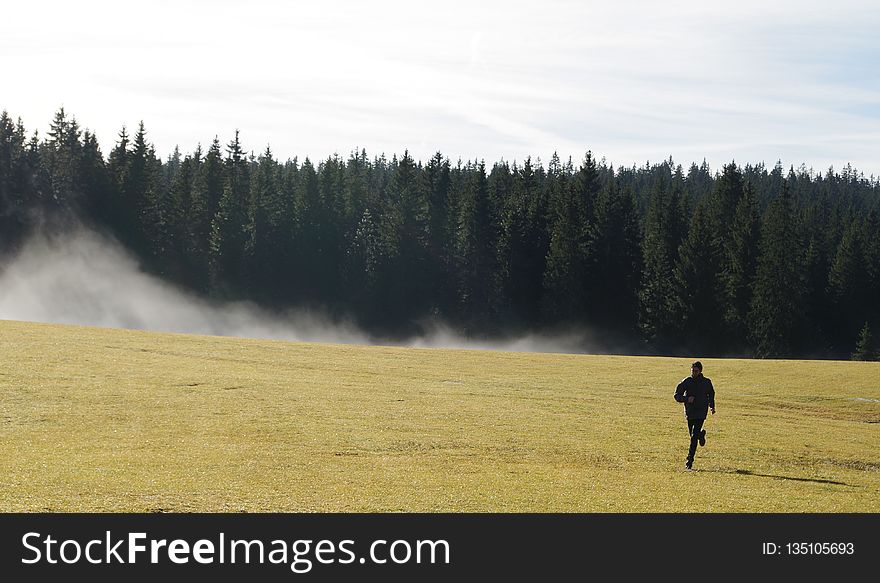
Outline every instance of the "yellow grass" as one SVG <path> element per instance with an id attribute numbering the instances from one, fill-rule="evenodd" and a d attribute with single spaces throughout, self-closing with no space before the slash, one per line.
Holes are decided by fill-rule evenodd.
<path id="1" fill-rule="evenodd" d="M 880 363 L 797 361 L 702 360 L 716 387 L 718 414 L 707 420 L 708 444 L 698 451 L 694 472 L 683 471 L 688 438 L 681 406 L 671 399 L 676 383 L 689 372 L 688 359 L 514 353 L 290 343 L 0 321 L 0 511 L 585 511 L 710 512 L 715 511 L 880 512 Z"/>

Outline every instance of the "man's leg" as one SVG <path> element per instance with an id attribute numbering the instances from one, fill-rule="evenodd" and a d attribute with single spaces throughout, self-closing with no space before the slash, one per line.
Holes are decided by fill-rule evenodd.
<path id="1" fill-rule="evenodd" d="M 695 454 L 701 431 L 704 419 L 688 419 L 689 431 L 691 438 L 689 451 L 687 459 L 688 467 L 693 463 Z"/>
<path id="2" fill-rule="evenodd" d="M 688 430 L 689 436 L 692 438 L 694 434 L 694 420 L 687 417 Z M 688 456 L 686 460 L 686 469 L 690 469 L 692 465 L 693 459 L 692 454 L 691 456 L 690 450 Z"/>

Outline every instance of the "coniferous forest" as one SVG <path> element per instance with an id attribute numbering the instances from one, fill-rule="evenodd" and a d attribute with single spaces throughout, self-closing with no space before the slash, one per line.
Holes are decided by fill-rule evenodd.
<path id="1" fill-rule="evenodd" d="M 824 171 L 731 162 L 719 170 L 704 164 L 685 167 L 669 161 L 617 168 L 587 152 L 582 160 L 530 159 L 512 162 L 452 161 L 440 153 L 423 162 L 407 154 L 369 156 L 364 149 L 319 161 L 276 158 L 269 148 L 255 155 L 238 138 L 162 157 L 150 143 L 143 123 L 133 133 L 122 128 L 111 151 L 103 153 L 95 135 L 60 109 L 43 138 L 4 112 L 0 118 L 0 252 L 12 255 L 33 230 L 73 219 L 115 237 L 140 259 L 145 271 L 217 300 L 248 299 L 274 309 L 308 306 L 355 319 L 366 331 L 391 338 L 419 334 L 421 322 L 434 318 L 471 337 L 494 337 L 531 331 L 588 330 L 605 350 L 634 353 L 878 359 L 874 336 L 880 328 L 880 181 L 849 167 Z"/>

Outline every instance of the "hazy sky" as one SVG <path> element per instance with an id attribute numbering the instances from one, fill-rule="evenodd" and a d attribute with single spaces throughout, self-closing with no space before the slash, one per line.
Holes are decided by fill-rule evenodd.
<path id="1" fill-rule="evenodd" d="M 618 166 L 672 158 L 685 165 L 706 158 L 716 169 L 725 161 L 801 164 L 820 170 L 850 162 L 867 174 L 880 174 L 880 5 L 876 0 L 707 2 L 433 1 L 341 1 L 304 2 L 188 0 L 82 2 L 33 1 L 4 3 L 0 27 L 0 106 L 43 134 L 60 104 L 98 134 L 106 154 L 123 124 L 134 127 L 141 118 L 163 158 L 177 144 L 186 152 L 218 135 L 225 144 L 239 127 L 245 148 L 261 152 L 269 143 L 278 157 L 320 158 L 364 146 L 371 155 L 409 151 L 422 160 L 438 150 L 452 158 L 523 159 L 527 154 L 547 160 L 554 150 L 579 162 L 587 148 Z"/>

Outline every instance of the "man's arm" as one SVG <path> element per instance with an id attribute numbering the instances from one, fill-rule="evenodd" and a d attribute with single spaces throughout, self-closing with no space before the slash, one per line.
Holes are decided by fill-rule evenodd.
<path id="1" fill-rule="evenodd" d="M 708 389 L 707 391 L 709 404 L 712 414 L 715 414 L 715 403 L 714 399 L 715 393 L 711 380 L 706 379 L 708 380 Z"/>
<path id="2" fill-rule="evenodd" d="M 686 383 L 687 379 L 683 379 L 677 386 L 674 396 L 675 401 L 682 403 L 684 403 L 686 399 L 684 394 L 686 387 Z"/>

